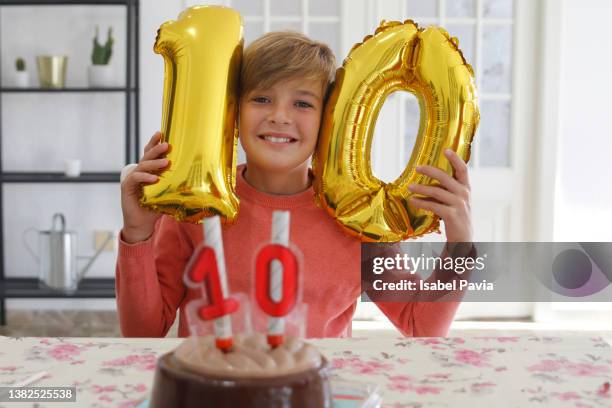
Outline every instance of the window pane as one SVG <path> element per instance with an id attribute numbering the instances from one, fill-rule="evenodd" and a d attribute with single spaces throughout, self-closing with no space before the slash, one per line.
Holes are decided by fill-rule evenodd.
<path id="1" fill-rule="evenodd" d="M 323 42 L 329 46 L 335 54 L 338 65 L 341 63 L 344 56 L 339 54 L 340 48 L 340 25 L 333 23 L 312 23 L 309 27 L 309 36 L 313 39 Z"/>
<path id="2" fill-rule="evenodd" d="M 402 160 L 402 164 L 405 166 L 410 158 L 416 139 L 419 130 L 420 122 L 420 109 L 418 101 L 414 95 L 410 93 L 405 93 L 404 98 L 405 105 L 404 106 L 405 111 L 404 132 L 405 141 L 404 142 L 404 150 Z"/>
<path id="3" fill-rule="evenodd" d="M 270 23 L 270 29 L 271 31 L 275 31 L 290 30 L 300 32 L 302 31 L 302 23 L 300 22 L 295 22 L 287 21 L 285 22 L 282 21 L 278 22 L 274 22 Z"/>
<path id="4" fill-rule="evenodd" d="M 476 0 L 453 0 L 445 2 L 446 8 L 446 15 L 449 17 L 475 17 L 476 13 Z"/>
<path id="5" fill-rule="evenodd" d="M 430 18 L 438 16 L 437 0 L 406 0 L 406 6 L 407 18 L 424 17 L 430 17 Z"/>
<path id="6" fill-rule="evenodd" d="M 247 45 L 259 37 L 264 33 L 263 26 L 263 22 L 244 22 L 244 31 L 245 45 Z"/>
<path id="7" fill-rule="evenodd" d="M 400 95 L 398 92 L 394 92 L 386 98 L 377 117 L 371 151 L 372 174 L 383 182 L 392 182 L 397 178 L 404 168 L 400 168 L 399 160 L 401 157 L 400 147 L 399 121 Z"/>
<path id="8" fill-rule="evenodd" d="M 484 0 L 483 9 L 483 16 L 486 18 L 513 18 L 513 0 Z"/>
<path id="9" fill-rule="evenodd" d="M 231 7 L 236 9 L 242 16 L 263 16 L 263 0 L 231 0 L 230 5 Z"/>
<path id="10" fill-rule="evenodd" d="M 457 37 L 459 41 L 459 47 L 467 61 L 471 65 L 475 68 L 474 65 L 475 61 L 474 57 L 475 41 L 475 24 L 464 25 L 448 24 L 446 27 L 447 30 L 452 37 Z"/>
<path id="11" fill-rule="evenodd" d="M 512 79 L 512 26 L 502 26 L 500 27 L 485 27 L 483 33 L 483 53 L 482 92 L 495 92 L 508 93 L 511 91 Z"/>
<path id="12" fill-rule="evenodd" d="M 323 15 L 328 16 L 340 16 L 340 1 L 320 0 L 309 0 L 309 14 L 315 16 L 319 16 Z"/>
<path id="13" fill-rule="evenodd" d="M 301 6 L 302 8 L 301 0 L 270 0 L 270 14 L 274 16 L 285 16 L 289 15 L 293 16 L 297 16 L 301 15 Z"/>
<path id="14" fill-rule="evenodd" d="M 504 167 L 509 166 L 510 159 L 509 146 L 510 124 L 510 116 L 511 108 L 510 101 L 490 101 L 485 100 L 480 102 L 480 107 L 481 119 L 479 128 L 474 140 L 479 146 L 479 151 L 480 165 L 483 167 Z"/>

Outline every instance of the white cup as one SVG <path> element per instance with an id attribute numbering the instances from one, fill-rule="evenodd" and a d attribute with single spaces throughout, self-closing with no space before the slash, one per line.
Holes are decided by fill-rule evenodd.
<path id="1" fill-rule="evenodd" d="M 81 171 L 81 160 L 77 159 L 66 159 L 65 162 L 65 175 L 68 177 L 77 177 L 80 175 Z"/>

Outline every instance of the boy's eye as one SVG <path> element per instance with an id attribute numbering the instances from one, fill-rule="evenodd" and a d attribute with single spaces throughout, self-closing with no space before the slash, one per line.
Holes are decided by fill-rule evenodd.
<path id="1" fill-rule="evenodd" d="M 269 98 L 261 96 L 257 96 L 259 97 L 254 97 L 252 100 L 257 103 L 265 103 L 269 102 Z"/>
<path id="2" fill-rule="evenodd" d="M 296 104 L 297 107 L 304 108 L 309 108 L 313 107 L 313 105 L 307 102 L 303 101 L 297 101 Z"/>

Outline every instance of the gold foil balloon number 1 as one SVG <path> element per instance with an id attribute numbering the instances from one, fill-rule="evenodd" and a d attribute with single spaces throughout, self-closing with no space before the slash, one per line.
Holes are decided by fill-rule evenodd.
<path id="1" fill-rule="evenodd" d="M 434 27 L 419 29 L 416 24 L 409 20 L 405 22 L 383 22 L 373 36 L 368 36 L 353 48 L 336 74 L 336 82 L 326 106 L 313 163 L 317 204 L 336 219 L 345 230 L 365 241 L 397 241 L 421 235 L 438 229 L 440 219 L 431 212 L 410 207 L 408 201 L 412 194 L 408 189 L 409 184 L 431 184 L 432 180 L 415 172 L 415 166 L 432 165 L 452 174 L 451 165 L 442 153 L 447 147 L 455 151 L 467 162 L 470 155 L 470 145 L 479 121 L 479 112 L 472 68 L 467 64 L 458 46 L 458 41 L 441 28 Z M 387 96 L 394 91 L 409 91 L 417 97 L 421 111 L 420 128 L 408 165 L 393 183 L 385 183 L 374 177 L 371 170 L 370 153 L 376 119 Z"/>
<path id="2" fill-rule="evenodd" d="M 234 221 L 238 211 L 238 199 L 235 193 L 235 178 L 237 137 L 235 125 L 238 105 L 238 85 L 243 43 L 243 29 L 240 15 L 232 9 L 218 6 L 194 6 L 181 13 L 177 21 L 168 21 L 160 27 L 153 50 L 163 56 L 165 68 L 163 96 L 162 130 L 163 138 L 171 147 L 167 157 L 171 162 L 170 168 L 162 173 L 158 182 L 144 187 L 141 204 L 156 211 L 168 214 L 181 221 L 198 222 L 207 215 L 220 214 L 225 221 Z"/>

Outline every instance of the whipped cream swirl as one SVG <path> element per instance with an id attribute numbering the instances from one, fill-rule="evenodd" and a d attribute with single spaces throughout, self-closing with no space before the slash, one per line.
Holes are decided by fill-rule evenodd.
<path id="1" fill-rule="evenodd" d="M 215 341 L 213 336 L 201 337 L 192 336 L 184 341 L 174 352 L 175 357 L 184 368 L 197 374 L 210 375 L 231 378 L 267 378 L 300 372 L 319 367 L 322 362 L 322 356 L 316 348 L 300 339 L 292 337 L 286 338 L 282 345 L 273 349 L 267 344 L 265 335 L 258 333 L 245 336 L 239 335 L 234 336 L 234 349 L 228 353 L 224 353 L 215 347 Z"/>

